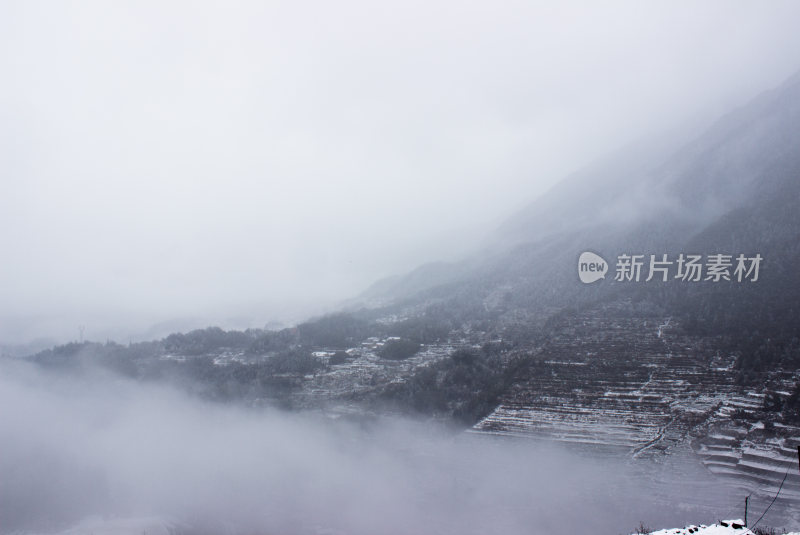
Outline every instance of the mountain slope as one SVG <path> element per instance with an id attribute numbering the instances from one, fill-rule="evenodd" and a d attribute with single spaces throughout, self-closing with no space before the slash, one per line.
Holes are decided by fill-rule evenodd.
<path id="1" fill-rule="evenodd" d="M 612 280 L 614 259 L 621 253 L 656 254 L 699 253 L 760 254 L 765 258 L 758 289 L 765 289 L 764 300 L 768 300 L 779 287 L 793 294 L 800 286 L 796 268 L 800 238 L 800 217 L 794 207 L 800 195 L 800 73 L 724 117 L 698 137 L 668 152 L 663 146 L 618 155 L 586 171 L 571 176 L 499 228 L 493 242 L 517 245 L 490 249 L 461 264 L 423 268 L 375 289 L 370 296 L 380 295 L 382 303 L 392 302 L 396 309 L 419 309 L 432 304 L 454 307 L 480 318 L 492 311 L 500 315 L 513 311 L 536 315 L 553 307 L 574 306 L 614 296 L 647 293 L 665 304 L 708 291 L 738 295 L 743 288 L 732 285 L 661 283 L 616 283 Z M 577 256 L 586 250 L 598 252 L 613 265 L 605 280 L 585 287 L 576 278 Z"/>

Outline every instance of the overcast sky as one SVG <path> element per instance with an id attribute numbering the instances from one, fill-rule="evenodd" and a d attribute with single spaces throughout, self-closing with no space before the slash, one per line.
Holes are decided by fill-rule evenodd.
<path id="1" fill-rule="evenodd" d="M 259 325 L 329 308 L 379 278 L 404 271 L 426 261 L 455 258 L 483 238 L 485 233 L 569 172 L 640 136 L 698 118 L 711 118 L 777 84 L 800 68 L 800 2 L 545 2 L 404 1 L 400 2 L 162 2 L 48 2 L 0 0 L 0 342 L 15 343 L 42 336 L 71 340 L 85 324 L 87 338 L 138 336 L 155 323 L 177 319 L 234 326 Z"/>

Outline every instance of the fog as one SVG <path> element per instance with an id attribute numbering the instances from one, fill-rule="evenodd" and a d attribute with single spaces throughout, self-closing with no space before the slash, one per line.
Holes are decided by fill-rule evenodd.
<path id="1" fill-rule="evenodd" d="M 93 532 L 134 533 L 162 533 L 167 525 L 186 533 L 344 533 L 348 534 L 433 533 L 629 533 L 642 521 L 678 524 L 686 520 L 698 521 L 731 508 L 737 501 L 720 487 L 704 485 L 698 464 L 679 471 L 673 458 L 659 464 L 623 462 L 618 455 L 596 456 L 528 441 L 501 440 L 458 432 L 427 422 L 390 418 L 356 421 L 205 403 L 165 387 L 130 382 L 99 373 L 53 375 L 22 362 L 1 360 L 0 371 L 0 525 L 3 531 L 51 532 L 88 524 Z M 662 498 L 674 505 L 667 511 L 659 504 Z M 710 514 L 702 504 L 718 506 Z"/>
<path id="2" fill-rule="evenodd" d="M 226 327 L 262 326 L 270 320 L 292 321 L 333 307 L 382 277 L 403 272 L 425 261 L 456 259 L 478 246 L 499 223 L 566 174 L 623 145 L 664 128 L 707 121 L 780 82 L 798 68 L 800 6 L 795 2 L 634 2 L 553 4 L 542 2 L 346 2 L 63 2 L 5 1 L 0 4 L 0 226 L 0 343 L 21 343 L 45 335 L 61 342 L 77 338 L 80 324 L 89 338 L 141 339 L 171 330 L 152 326 L 168 321 L 181 330 L 215 323 Z"/>

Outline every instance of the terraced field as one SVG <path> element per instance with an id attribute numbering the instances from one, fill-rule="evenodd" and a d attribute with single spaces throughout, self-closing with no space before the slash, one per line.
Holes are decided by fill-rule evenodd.
<path id="1" fill-rule="evenodd" d="M 631 303 L 619 303 L 580 314 L 566 321 L 559 333 L 536 349 L 536 361 L 494 411 L 474 426 L 472 432 L 519 436 L 554 441 L 564 444 L 657 459 L 677 451 L 691 451 L 713 477 L 742 490 L 742 497 L 752 492 L 756 501 L 774 496 L 787 470 L 791 468 L 778 502 L 796 504 L 800 496 L 800 474 L 797 462 L 800 428 L 767 428 L 758 418 L 764 404 L 764 394 L 734 385 L 733 357 L 716 351 L 714 341 L 689 337 L 671 319 L 647 314 L 631 314 Z M 798 378 L 789 374 L 771 382 L 776 389 L 788 391 Z"/>
<path id="2" fill-rule="evenodd" d="M 634 455 L 667 451 L 671 445 L 684 439 L 692 427 L 705 418 L 733 392 L 732 358 L 725 358 L 676 334 L 675 325 L 667 318 L 628 314 L 622 303 L 580 315 L 566 324 L 555 337 L 537 349 L 537 359 L 526 378 L 518 383 L 497 409 L 474 427 L 475 431 L 541 437 L 568 443 L 594 444 L 601 447 L 627 449 Z"/>

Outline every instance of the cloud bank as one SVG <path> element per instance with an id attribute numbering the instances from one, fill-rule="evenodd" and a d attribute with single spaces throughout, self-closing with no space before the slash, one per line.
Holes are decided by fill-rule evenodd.
<path id="1" fill-rule="evenodd" d="M 54 376 L 20 362 L 3 360 L 0 368 L 0 531 L 61 531 L 93 516 L 110 525 L 123 519 L 158 519 L 184 533 L 343 533 L 347 534 L 484 533 L 621 532 L 632 529 L 642 520 L 673 523 L 708 513 L 707 505 L 725 503 L 730 498 L 721 487 L 703 488 L 699 464 L 675 478 L 675 466 L 627 465 L 612 456 L 594 456 L 527 441 L 504 440 L 438 428 L 430 423 L 388 418 L 365 421 L 330 420 L 318 414 L 299 415 L 200 402 L 166 387 L 129 382 L 101 374 Z M 663 493 L 686 509 L 663 510 L 657 502 Z"/>

